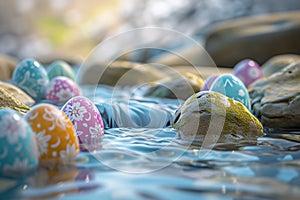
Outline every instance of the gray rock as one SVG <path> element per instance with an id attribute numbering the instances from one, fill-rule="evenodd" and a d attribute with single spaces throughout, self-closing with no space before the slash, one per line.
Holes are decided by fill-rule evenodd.
<path id="1" fill-rule="evenodd" d="M 206 39 L 206 49 L 218 66 L 233 66 L 242 59 L 251 58 L 262 64 L 268 59 L 276 55 L 290 53 L 300 54 L 300 42 L 299 38 L 300 30 L 300 12 L 285 12 L 287 13 L 274 14 L 244 18 L 230 21 L 215 26 Z"/>
<path id="2" fill-rule="evenodd" d="M 262 67 L 263 75 L 265 76 L 269 76 L 281 70 L 287 66 L 295 62 L 299 62 L 300 61 L 300 57 L 299 55 L 291 54 L 283 54 L 285 55 L 281 55 L 275 56 L 271 58 L 260 67 Z"/>
<path id="3" fill-rule="evenodd" d="M 300 129 L 300 86 L 299 88 L 300 80 L 300 62 L 294 63 L 286 67 L 280 71 L 270 76 L 260 80 L 251 85 L 249 89 L 249 93 L 254 114 L 261 119 L 263 126 L 268 128 L 291 129 Z"/>

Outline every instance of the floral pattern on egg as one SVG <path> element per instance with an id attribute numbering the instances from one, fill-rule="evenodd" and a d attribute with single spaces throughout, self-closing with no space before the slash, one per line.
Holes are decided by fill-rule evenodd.
<path id="1" fill-rule="evenodd" d="M 92 148 L 93 145 L 96 146 L 101 142 L 101 137 L 104 133 L 104 127 L 102 119 L 100 113 L 92 101 L 82 96 L 78 96 L 71 99 L 62 107 L 62 111 L 67 115 L 72 122 L 76 130 L 76 133 L 79 139 L 79 143 L 83 146 L 87 146 Z"/>
<path id="2" fill-rule="evenodd" d="M 52 159 L 60 159 L 67 160 L 75 158 L 79 153 L 79 146 L 74 127 L 69 119 L 64 113 L 54 106 L 49 104 L 40 104 L 34 107 L 33 107 L 31 111 L 26 114 L 25 118 L 29 123 L 32 129 L 36 133 L 36 137 L 39 149 L 39 156 L 42 161 Z"/>
<path id="3" fill-rule="evenodd" d="M 19 63 L 14 72 L 12 78 L 12 82 L 24 91 L 35 100 L 38 101 L 44 98 L 45 93 L 47 85 L 48 85 L 49 81 L 47 73 L 43 66 L 41 64 L 35 60 L 31 59 L 25 59 Z"/>
<path id="4" fill-rule="evenodd" d="M 17 174 L 28 171 L 37 167 L 38 163 L 38 153 L 36 140 L 32 131 L 30 127 L 26 121 L 22 118 L 14 111 L 10 109 L 2 109 L 0 112 L 0 161 L 0 171 L 5 174 L 10 173 Z"/>
<path id="5" fill-rule="evenodd" d="M 46 99 L 51 101 L 55 103 L 56 105 L 60 105 L 63 104 L 71 98 L 75 96 L 77 96 L 81 95 L 81 91 L 78 85 L 72 80 L 66 77 L 58 76 L 51 80 L 46 92 Z"/>

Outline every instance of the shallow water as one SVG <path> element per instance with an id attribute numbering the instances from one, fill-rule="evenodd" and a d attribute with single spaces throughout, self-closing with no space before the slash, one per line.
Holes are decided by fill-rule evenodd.
<path id="1" fill-rule="evenodd" d="M 292 134 L 284 133 L 276 133 L 267 135 L 255 141 L 243 141 L 238 144 L 217 144 L 211 149 L 203 149 L 198 145 L 188 145 L 179 140 L 176 130 L 169 128 L 154 129 L 138 128 L 114 128 L 106 130 L 98 150 L 91 152 L 82 152 L 74 165 L 62 166 L 58 169 L 48 169 L 41 167 L 34 173 L 23 178 L 17 179 L 0 178 L 0 199 L 43 199 L 47 198 L 54 199 L 62 198 L 67 199 L 175 199 L 282 199 L 298 199 L 300 195 L 300 135 L 297 131 Z M 94 99 L 97 103 L 110 97 L 105 95 L 106 90 L 100 94 L 96 93 L 96 97 L 103 97 Z M 120 91 L 119 97 L 124 97 Z"/>

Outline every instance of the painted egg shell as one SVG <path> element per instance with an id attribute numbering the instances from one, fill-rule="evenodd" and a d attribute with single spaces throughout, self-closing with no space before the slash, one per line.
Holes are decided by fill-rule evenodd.
<path id="1" fill-rule="evenodd" d="M 28 172 L 34 169 L 38 166 L 38 152 L 36 140 L 34 134 L 31 129 L 27 122 L 22 118 L 14 111 L 10 109 L 1 109 L 0 112 L 0 168 L 1 173 L 9 176 L 13 175 L 17 175 Z"/>
<path id="2" fill-rule="evenodd" d="M 61 111 L 53 105 L 43 103 L 35 106 L 25 115 L 25 119 L 30 123 L 31 129 L 35 132 L 39 150 L 39 157 L 42 163 L 48 163 L 48 161 L 52 162 L 69 161 L 75 158 L 80 152 L 79 145 L 75 130 L 71 122 L 67 116 Z"/>
<path id="3" fill-rule="evenodd" d="M 205 79 L 205 80 L 203 85 L 200 91 L 209 91 L 210 88 L 213 83 L 219 76 L 219 74 L 213 74 L 209 76 Z"/>
<path id="4" fill-rule="evenodd" d="M 71 98 L 75 96 L 77 96 L 81 95 L 81 91 L 78 85 L 72 80 L 66 77 L 58 76 L 51 80 L 46 91 L 46 93 L 45 98 L 53 102 L 57 105 L 61 105 L 63 104 Z"/>
<path id="5" fill-rule="evenodd" d="M 73 71 L 69 64 L 63 61 L 58 60 L 50 64 L 47 69 L 48 73 L 48 76 L 50 80 L 58 76 L 64 76 L 69 78 L 75 81 L 75 76 Z"/>
<path id="6" fill-rule="evenodd" d="M 245 85 L 248 88 L 249 85 L 255 81 L 263 77 L 263 73 L 262 70 L 258 64 L 254 61 L 250 59 L 245 59 L 236 64 L 234 68 L 233 69 L 233 75 L 234 75 L 240 79 Z"/>
<path id="7" fill-rule="evenodd" d="M 77 135 L 79 139 L 79 142 L 82 148 L 83 149 L 94 150 L 101 147 L 101 137 L 104 133 L 104 127 L 101 115 L 94 103 L 87 98 L 82 96 L 78 96 L 71 99 L 62 107 L 62 111 L 67 115 L 72 122 L 76 130 Z"/>
<path id="8" fill-rule="evenodd" d="M 245 86 L 240 79 L 233 75 L 229 74 L 223 74 L 216 79 L 210 89 L 210 91 L 213 91 L 218 92 L 226 96 L 242 103 L 250 110 L 251 109 L 250 104 L 250 98 L 247 90 Z"/>
<path id="9" fill-rule="evenodd" d="M 26 59 L 22 61 L 21 61 L 16 68 L 13 74 L 12 81 L 12 82 L 24 91 L 36 101 L 43 99 L 45 94 L 46 88 L 49 82 L 48 76 L 46 71 L 42 65 L 38 62 L 32 59 Z"/>

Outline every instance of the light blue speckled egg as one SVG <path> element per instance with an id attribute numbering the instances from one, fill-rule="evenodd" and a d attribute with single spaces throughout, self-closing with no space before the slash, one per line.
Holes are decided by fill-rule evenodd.
<path id="1" fill-rule="evenodd" d="M 213 83 L 210 89 L 210 91 L 214 91 L 223 94 L 228 97 L 238 101 L 242 103 L 250 110 L 251 108 L 250 103 L 250 99 L 249 94 L 245 86 L 241 80 L 235 76 L 230 74 L 224 74 L 220 76 L 213 82 Z"/>
<path id="2" fill-rule="evenodd" d="M 16 68 L 13 74 L 12 81 L 12 82 L 24 91 L 36 101 L 39 101 L 44 98 L 46 90 L 46 88 L 49 82 L 49 79 L 46 71 L 42 65 L 38 62 L 36 60 L 30 59 L 26 59 L 22 61 L 21 61 Z"/>
<path id="3" fill-rule="evenodd" d="M 34 134 L 31 129 L 28 123 L 16 112 L 10 109 L 1 109 L 0 112 L 0 173 L 5 176 L 13 176 L 22 174 L 30 171 L 34 169 L 38 166 L 38 150 L 36 140 Z"/>

